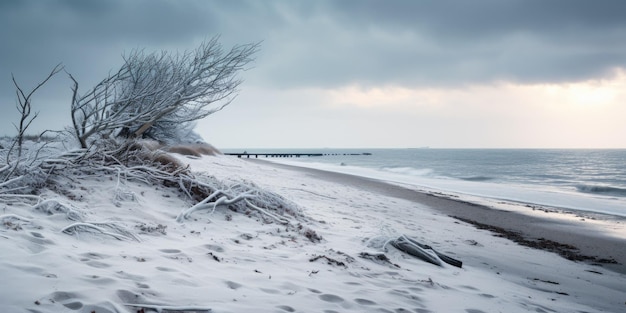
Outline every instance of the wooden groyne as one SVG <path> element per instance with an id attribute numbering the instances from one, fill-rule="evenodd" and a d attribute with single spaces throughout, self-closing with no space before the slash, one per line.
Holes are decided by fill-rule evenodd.
<path id="1" fill-rule="evenodd" d="M 350 155 L 354 156 L 359 155 L 371 155 L 371 153 L 250 153 L 245 152 L 241 153 L 223 153 L 226 155 L 231 155 L 236 156 L 240 158 L 244 157 L 249 158 L 252 156 L 257 159 L 259 156 L 263 156 L 267 158 L 278 158 L 301 157 L 305 156 L 308 157 L 331 156 L 337 156 L 342 155 L 346 156 Z"/>

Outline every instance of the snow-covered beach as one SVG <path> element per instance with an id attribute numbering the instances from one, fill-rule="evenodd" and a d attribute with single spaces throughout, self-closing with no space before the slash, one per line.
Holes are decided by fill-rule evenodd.
<path id="1" fill-rule="evenodd" d="M 274 166 L 284 166 L 288 169 L 303 171 L 321 179 L 349 185 L 378 194 L 407 200 L 419 203 L 442 213 L 470 223 L 480 228 L 489 229 L 499 235 L 536 248 L 550 250 L 573 260 L 602 261 L 604 267 L 626 274 L 626 252 L 623 248 L 626 238 L 626 220 L 623 216 L 611 215 L 546 206 L 530 203 L 479 197 L 442 190 L 425 189 L 419 186 L 335 172 L 290 166 L 280 162 Z M 578 249 L 569 249 L 569 245 Z"/>
<path id="2" fill-rule="evenodd" d="M 220 206 L 213 212 L 197 212 L 183 224 L 176 221 L 178 214 L 194 204 L 183 195 L 163 186 L 111 179 L 68 181 L 72 194 L 57 194 L 50 190 L 41 197 L 62 202 L 90 222 L 111 222 L 124 231 L 114 233 L 62 232 L 71 223 L 66 212 L 33 210 L 30 206 L 6 203 L 2 206 L 0 233 L 2 292 L 0 296 L 1 311 L 6 312 L 374 312 L 621 312 L 626 308 L 626 296 L 623 251 L 625 240 L 623 219 L 592 219 L 555 212 L 541 212 L 546 218 L 529 215 L 530 220 L 500 218 L 496 225 L 509 229 L 515 225 L 545 230 L 545 238 L 560 242 L 555 229 L 564 229 L 580 244 L 587 240 L 587 248 L 578 245 L 581 254 L 619 261 L 620 265 L 595 265 L 589 262 L 574 262 L 548 251 L 526 247 L 451 217 L 452 211 L 481 212 L 485 207 L 453 200 L 453 196 L 437 197 L 387 184 L 348 176 L 221 156 L 192 159 L 176 156 L 195 173 L 203 172 L 226 182 L 251 184 L 280 195 L 301 209 L 302 217 L 284 216 L 296 228 L 292 229 L 258 215 L 236 213 Z M 446 265 L 438 267 L 401 252 L 385 242 L 404 234 L 416 239 L 451 257 L 463 261 L 463 268 Z M 484 223 L 497 223 L 486 219 L 497 215 L 488 212 L 474 217 Z M 599 222 L 603 229 L 612 229 L 611 233 L 599 232 Z M 506 216 L 523 216 L 509 211 Z M 119 197 L 120 186 L 126 196 Z"/>
<path id="3" fill-rule="evenodd" d="M 0 3 L 0 312 L 34 313 L 379 312 L 383 313 L 626 312 L 626 49 L 624 43 L 626 1 L 405 1 L 324 0 L 320 1 L 25 0 Z"/>

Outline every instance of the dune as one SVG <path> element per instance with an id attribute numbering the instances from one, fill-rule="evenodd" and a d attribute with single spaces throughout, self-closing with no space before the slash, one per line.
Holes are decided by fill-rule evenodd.
<path id="1" fill-rule="evenodd" d="M 273 219 L 219 207 L 214 211 L 196 212 L 182 223 L 175 221 L 180 212 L 193 205 L 193 200 L 167 186 L 125 181 L 120 184 L 105 177 L 66 183 L 73 186 L 71 198 L 49 190 L 41 197 L 55 200 L 38 207 L 5 203 L 0 214 L 0 276 L 3 280 L 0 304 L 1 312 L 378 312 L 619 312 L 624 309 L 624 273 L 588 262 L 572 261 L 552 252 L 520 245 L 452 217 L 439 206 L 449 202 L 426 201 L 397 194 L 410 192 L 391 185 L 375 185 L 348 177 L 332 177 L 317 172 L 222 156 L 189 157 L 172 153 L 180 163 L 189 164 L 191 172 L 208 174 L 229 183 L 246 182 L 282 196 L 296 206 L 300 215 L 282 215 L 294 228 L 287 227 Z M 404 234 L 464 263 L 462 268 L 448 265 L 436 266 L 400 251 L 387 242 Z M 99 227 L 89 230 L 78 228 L 74 215 Z"/>

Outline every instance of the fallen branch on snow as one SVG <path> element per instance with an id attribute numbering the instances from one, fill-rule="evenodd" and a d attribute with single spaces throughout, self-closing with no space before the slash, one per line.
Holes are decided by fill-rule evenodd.
<path id="1" fill-rule="evenodd" d="M 50 215 L 54 214 L 57 212 L 65 213 L 69 220 L 78 221 L 82 221 L 82 216 L 80 212 L 72 208 L 68 205 L 66 205 L 54 199 L 49 199 L 43 201 L 36 205 L 31 208 L 34 210 L 41 211 Z"/>
<path id="2" fill-rule="evenodd" d="M 61 228 L 61 232 L 68 234 L 75 234 L 81 231 L 88 231 L 95 232 L 110 236 L 122 241 L 126 240 L 127 241 L 135 240 L 136 241 L 140 241 L 134 236 L 128 236 L 123 234 L 111 232 L 102 227 L 97 225 L 94 223 L 77 222 L 67 226 L 62 229 Z M 99 223 L 99 225 L 112 227 L 117 229 L 117 226 L 109 224 Z M 127 234 L 131 233 L 126 232 Z"/>
<path id="3" fill-rule="evenodd" d="M 0 221 L 4 222 L 8 220 L 15 220 L 27 222 L 31 222 L 31 219 L 14 214 L 6 214 L 0 216 Z"/>
<path id="4" fill-rule="evenodd" d="M 289 221 L 283 218 L 273 214 L 253 204 L 249 201 L 246 199 L 245 201 L 248 206 L 272 218 L 278 222 L 284 225 L 289 224 Z"/>
<path id="5" fill-rule="evenodd" d="M 197 306 L 168 306 L 164 305 L 142 304 L 134 304 L 124 303 L 123 305 L 137 308 L 154 310 L 158 313 L 165 311 L 171 311 L 178 312 L 191 311 L 210 312 L 213 310 L 209 307 Z"/>

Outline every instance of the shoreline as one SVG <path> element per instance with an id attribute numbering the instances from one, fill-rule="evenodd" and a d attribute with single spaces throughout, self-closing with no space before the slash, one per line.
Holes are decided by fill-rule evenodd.
<path id="1" fill-rule="evenodd" d="M 26 203 L 6 206 L 1 216 L 0 247 L 7 256 L 0 261 L 0 273 L 9 284 L 0 298 L 1 312 L 124 312 L 148 310 L 190 310 L 218 312 L 453 312 L 621 312 L 624 308 L 623 273 L 584 262 L 572 262 L 554 253 L 519 245 L 492 232 L 451 217 L 439 208 L 491 213 L 489 207 L 455 201 L 454 195 L 417 191 L 368 179 L 227 157 L 190 158 L 177 156 L 200 180 L 236 194 L 251 193 L 256 201 L 240 206 L 207 206 L 192 212 L 188 210 L 198 202 L 175 186 L 137 180 L 124 180 L 122 186 L 114 179 L 89 176 L 69 195 L 48 189 L 43 196 L 55 207 L 34 207 Z M 427 262 L 393 243 L 404 236 L 434 248 L 431 252 L 462 262 L 462 268 L 445 262 L 439 266 Z M 538 210 L 535 214 L 576 218 L 570 214 L 544 213 Z M 615 221 L 605 225 L 618 225 L 618 239 L 623 237 L 623 226 Z M 84 223 L 71 220 L 70 213 L 83 217 Z M 59 186 L 70 186 L 70 179 L 60 178 Z M 593 222 L 587 217 L 589 225 L 604 225 L 602 221 Z M 179 220 L 181 212 L 194 213 Z M 133 197 L 114 197 L 122 192 Z M 599 245 L 606 248 L 606 240 L 601 238 Z"/>
<path id="2" fill-rule="evenodd" d="M 471 224 L 476 228 L 489 230 L 496 236 L 503 237 L 513 241 L 520 245 L 552 252 L 570 260 L 581 261 L 626 275 L 626 252 L 623 248 L 626 244 L 626 238 L 618 238 L 600 234 L 590 225 L 585 225 L 585 221 L 566 221 L 509 211 L 502 210 L 485 205 L 452 198 L 437 194 L 429 193 L 411 189 L 379 180 L 347 174 L 271 162 L 264 160 L 249 159 L 250 162 L 256 162 L 294 171 L 305 173 L 319 179 L 358 187 L 366 191 L 419 203 L 439 212 L 466 223 Z M 593 213 L 596 217 L 600 214 Z"/>

